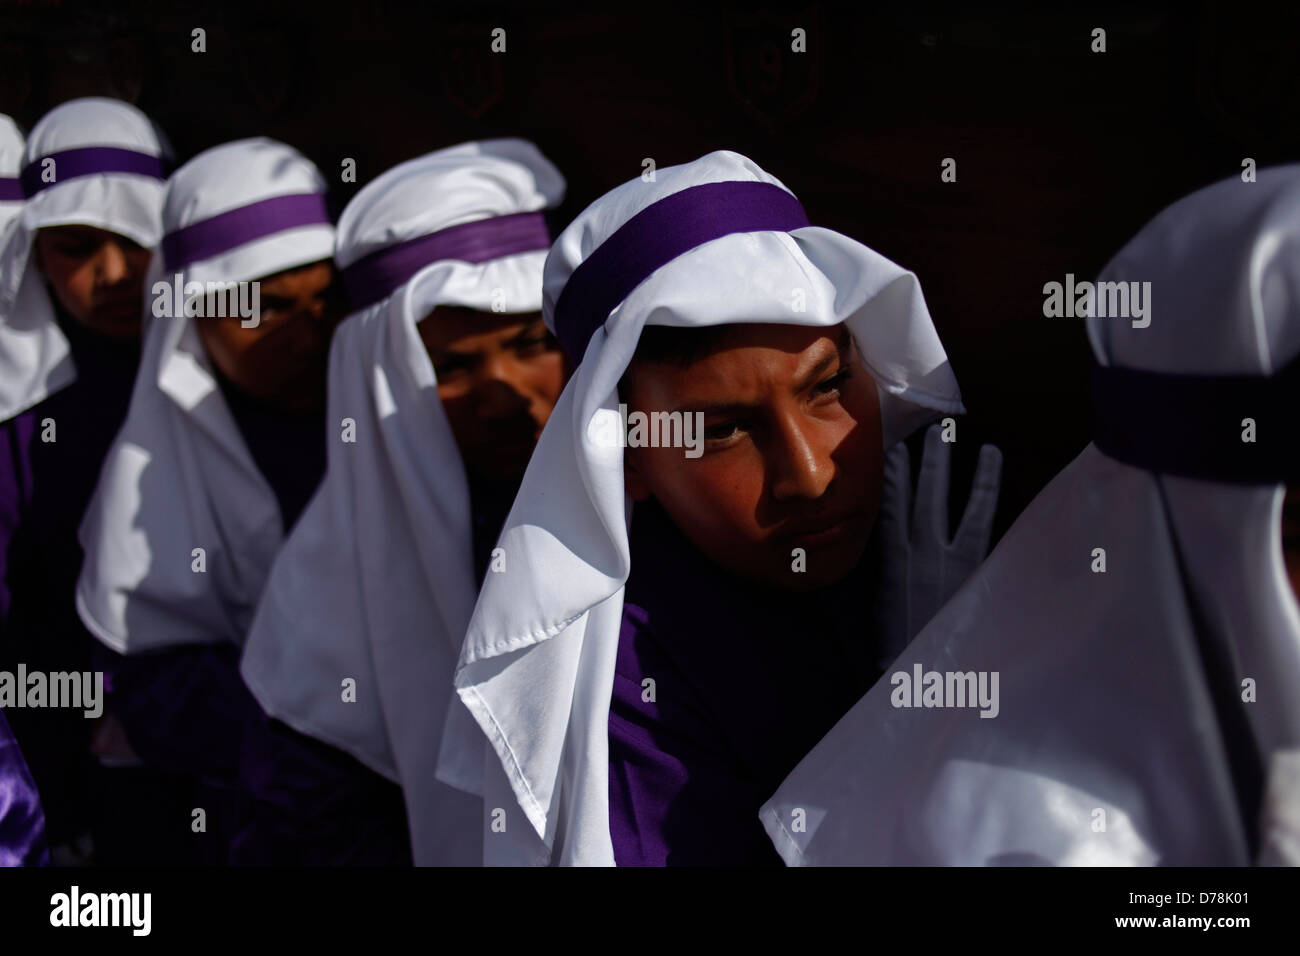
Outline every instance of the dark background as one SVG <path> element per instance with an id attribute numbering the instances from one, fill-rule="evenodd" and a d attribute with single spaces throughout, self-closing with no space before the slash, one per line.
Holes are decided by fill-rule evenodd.
<path id="1" fill-rule="evenodd" d="M 336 183 L 340 204 L 369 179 L 401 160 L 463 140 L 504 135 L 530 137 L 556 162 L 570 182 L 562 222 L 610 188 L 640 174 L 646 156 L 662 168 L 725 147 L 752 157 L 798 194 L 813 221 L 856 237 L 918 274 L 972 414 L 959 431 L 956 494 L 976 439 L 996 441 L 1007 456 L 997 534 L 1088 440 L 1087 372 L 1090 358 L 1081 320 L 1044 318 L 1042 286 L 1046 281 L 1091 278 L 1146 220 L 1178 196 L 1239 171 L 1247 155 L 1261 166 L 1300 159 L 1300 3 L 1276 7 L 1232 3 L 1094 4 L 1079 8 L 979 12 L 943 4 L 791 4 L 741 10 L 655 4 L 278 3 L 217 0 L 182 5 L 128 0 L 94 4 L 0 0 L 0 108 L 28 129 L 48 108 L 77 95 L 110 95 L 133 102 L 157 119 L 182 159 L 233 138 L 267 134 L 300 148 Z M 357 184 L 338 182 L 344 157 L 357 160 Z M 957 183 L 940 182 L 940 162 L 957 159 Z M 1092 28 L 1106 29 L 1107 53 L 1090 52 Z M 794 27 L 807 30 L 807 53 L 789 50 Z M 506 53 L 489 51 L 494 27 L 506 29 Z M 206 53 L 191 52 L 194 28 L 206 30 Z"/>

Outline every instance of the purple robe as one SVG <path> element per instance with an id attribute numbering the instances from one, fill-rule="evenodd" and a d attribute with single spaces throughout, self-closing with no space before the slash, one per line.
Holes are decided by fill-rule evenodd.
<path id="1" fill-rule="evenodd" d="M 104 457 L 126 414 L 140 353 L 139 342 L 109 339 L 83 327 L 56 308 L 60 326 L 68 342 L 78 378 L 24 413 L 0 424 L 0 569 L 0 669 L 13 671 L 20 661 L 32 672 L 82 671 L 90 669 L 94 640 L 82 625 L 74 607 L 75 586 L 83 558 L 76 531 L 96 484 Z M 91 825 L 90 778 L 95 766 L 88 749 L 94 723 L 76 709 L 15 709 L 9 713 L 13 735 L 20 743 L 43 800 L 50 843 L 56 846 L 84 832 Z M 53 441 L 44 441 L 46 419 L 53 420 Z"/>
<path id="2" fill-rule="evenodd" d="M 242 798 L 237 789 L 246 733 L 264 716 L 239 674 L 239 649 L 231 644 L 182 646 L 125 656 L 102 649 L 102 659 L 112 687 L 108 706 L 122 723 L 132 747 L 149 768 L 188 778 L 194 794 L 192 806 L 206 810 L 207 830 L 201 843 L 200 860 L 213 865 L 227 864 L 240 822 Z M 292 528 L 317 486 L 324 470 L 325 444 L 323 411 L 287 412 L 260 403 L 242 393 L 218 376 L 226 401 L 255 462 L 276 496 L 285 529 Z"/>
<path id="3" fill-rule="evenodd" d="M 637 504 L 631 528 L 632 571 L 626 589 L 609 720 L 609 813 L 615 860 L 618 865 L 777 865 L 781 863 L 758 819 L 758 810 L 800 760 L 877 679 L 866 597 L 867 560 L 848 580 L 818 592 L 788 594 L 737 580 L 702 556 L 654 502 Z M 645 685 L 646 677 L 654 680 L 654 701 Z"/>
<path id="4" fill-rule="evenodd" d="M 46 865 L 49 861 L 45 837 L 44 816 L 36 788 L 18 745 L 10 732 L 2 712 L 0 712 L 0 866 Z"/>
<path id="5" fill-rule="evenodd" d="M 241 802 L 239 831 L 232 846 L 231 863 L 242 865 L 371 866 L 411 866 L 412 860 L 403 789 L 338 749 L 297 732 L 286 725 L 264 715 L 247 729 L 240 781 Z"/>

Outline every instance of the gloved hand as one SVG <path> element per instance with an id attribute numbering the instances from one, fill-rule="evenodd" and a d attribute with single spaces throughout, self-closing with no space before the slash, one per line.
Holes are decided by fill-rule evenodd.
<path id="1" fill-rule="evenodd" d="M 882 500 L 878 526 L 880 584 L 876 618 L 879 630 L 881 666 L 887 667 L 975 570 L 987 554 L 1000 486 L 1002 455 L 997 447 L 987 443 L 981 447 L 969 501 L 954 538 L 948 541 L 948 494 L 950 479 L 951 447 L 942 440 L 942 428 L 936 424 L 927 430 L 914 506 L 911 501 L 910 455 L 901 441 L 886 454 Z"/>

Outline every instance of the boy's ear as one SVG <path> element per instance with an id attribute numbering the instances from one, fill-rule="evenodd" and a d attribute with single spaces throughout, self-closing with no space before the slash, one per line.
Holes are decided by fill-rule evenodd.
<path id="1" fill-rule="evenodd" d="M 637 466 L 635 459 L 635 450 L 630 448 L 624 448 L 624 467 L 625 490 L 634 502 L 641 502 L 651 498 L 650 490 Z"/>

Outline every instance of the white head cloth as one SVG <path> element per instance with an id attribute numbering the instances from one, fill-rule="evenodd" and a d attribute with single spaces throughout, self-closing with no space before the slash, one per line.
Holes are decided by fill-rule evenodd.
<path id="1" fill-rule="evenodd" d="M 81 525 L 80 538 L 86 553 L 75 596 L 82 620 L 97 637 L 118 652 L 131 653 L 180 644 L 242 642 L 284 531 L 277 498 L 255 463 L 226 402 L 192 319 L 160 316 L 146 321 L 145 346 L 127 417 L 103 465 L 98 485 Z M 228 143 L 205 151 L 177 170 L 168 184 L 163 214 L 167 246 L 181 229 L 214 222 L 214 217 L 277 197 L 324 195 L 325 183 L 313 164 L 292 148 L 265 138 Z M 223 249 L 224 241 L 207 241 L 206 257 L 150 270 L 170 291 L 179 272 L 180 283 L 249 281 L 331 257 L 334 230 L 327 220 L 280 231 L 273 216 L 256 231 L 262 235 Z M 193 570 L 197 548 L 204 549 L 205 572 Z"/>
<path id="2" fill-rule="evenodd" d="M 892 707 L 892 679 L 882 679 L 800 764 L 761 812 L 778 852 L 791 864 L 932 864 L 1225 865 L 1251 861 L 1214 695 L 1217 690 L 1243 714 L 1265 765 L 1300 743 L 1300 618 L 1285 575 L 1280 539 L 1281 484 L 1235 484 L 1154 473 L 1105 455 L 1091 444 L 1032 501 L 986 562 L 904 651 L 892 672 L 999 672 L 998 716 L 982 720 L 974 709 Z M 1232 178 L 1188 196 L 1159 214 L 1102 270 L 1103 281 L 1151 282 L 1145 329 L 1124 318 L 1089 318 L 1093 350 L 1102 366 L 1187 375 L 1272 375 L 1300 353 L 1300 166 L 1261 171 L 1255 184 Z M 1282 806 L 1274 785 L 1268 814 L 1289 819 L 1295 841 L 1297 813 Z M 1220 673 L 1202 664 L 1197 635 L 1227 664 Z M 1258 701 L 1241 703 L 1244 678 L 1256 681 Z M 1104 549 L 1105 573 L 1095 573 L 1096 548 Z"/>
<path id="3" fill-rule="evenodd" d="M 39 229 L 72 224 L 91 226 L 120 234 L 149 249 L 157 245 L 162 233 L 160 215 L 164 186 L 161 168 L 158 175 L 121 171 L 84 174 L 69 172 L 78 166 L 75 151 L 105 147 L 137 155 L 146 166 L 170 159 L 170 146 L 148 117 L 131 105 L 111 99 L 87 98 L 66 102 L 47 113 L 30 132 L 18 171 L 34 166 L 42 188 L 23 203 L 21 211 L 0 234 L 0 422 L 32 407 L 75 380 L 76 375 L 66 339 L 59 328 L 46 283 L 36 267 L 32 250 Z M 7 162 L 0 175 L 12 176 Z M 7 156 L 9 147 L 0 146 L 0 154 Z"/>
<path id="4" fill-rule="evenodd" d="M 19 175 L 22 168 L 25 149 L 25 139 L 20 129 L 9 116 L 0 113 L 0 249 L 3 249 L 6 232 L 23 208 Z"/>
<path id="5" fill-rule="evenodd" d="M 461 655 L 455 684 L 491 746 L 483 783 L 486 806 L 521 808 L 526 824 L 511 810 L 505 832 L 485 835 L 487 862 L 609 865 L 614 862 L 608 820 L 607 724 L 625 583 L 631 567 L 622 450 L 602 438 L 618 407 L 617 386 L 646 324 L 694 327 L 737 322 L 767 322 L 822 326 L 847 323 L 879 387 L 887 446 L 938 413 L 962 412 L 958 389 L 914 275 L 857 242 L 827 229 L 805 226 L 788 231 L 762 230 L 727 235 L 705 242 L 659 266 L 611 309 L 595 332 L 541 437 L 498 545 L 505 550 L 506 571 L 487 575 Z M 655 182 L 632 180 L 593 203 L 564 231 L 546 261 L 545 316 L 554 329 L 557 301 L 574 271 L 635 214 L 681 191 L 710 183 L 769 184 L 788 195 L 788 190 L 753 162 L 733 152 L 719 151 L 685 165 L 659 170 Z M 805 291 L 806 312 L 791 308 L 794 289 Z"/>
<path id="6" fill-rule="evenodd" d="M 481 801 L 434 778 L 448 709 L 470 721 L 451 689 L 453 670 L 477 592 L 473 562 L 469 488 L 456 443 L 437 394 L 435 372 L 415 325 L 439 305 L 519 313 L 540 310 L 544 247 L 474 263 L 441 257 L 423 261 L 411 278 L 349 317 L 337 330 L 330 357 L 329 427 L 354 422 L 355 443 L 330 435 L 327 476 L 277 559 L 246 645 L 241 671 L 265 712 L 306 734 L 343 750 L 404 788 L 416 865 L 476 865 L 481 862 Z M 457 145 L 396 166 L 360 191 L 341 216 L 336 258 L 359 297 L 363 291 L 346 268 L 377 253 L 459 225 L 541 210 L 561 202 L 565 181 L 531 142 L 507 139 Z M 341 704 L 339 687 L 344 677 L 356 680 L 356 700 Z M 481 744 L 470 755 L 481 773 Z"/>

